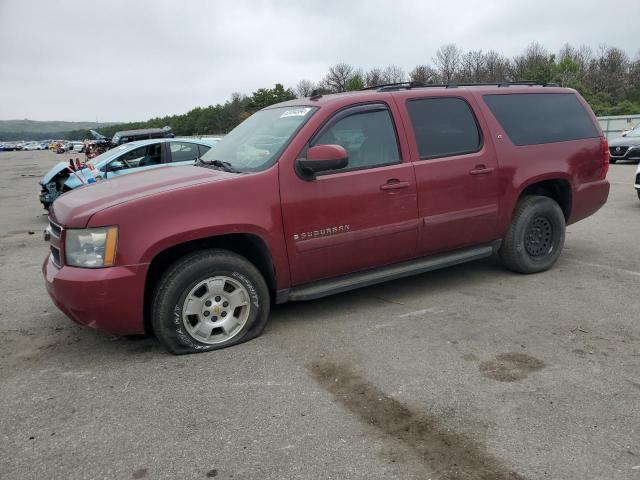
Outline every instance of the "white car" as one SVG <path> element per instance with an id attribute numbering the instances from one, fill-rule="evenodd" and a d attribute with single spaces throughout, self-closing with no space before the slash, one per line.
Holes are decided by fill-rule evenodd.
<path id="1" fill-rule="evenodd" d="M 639 162 L 635 175 L 635 185 L 634 185 L 637 192 L 638 197 L 640 200 L 640 164 Z"/>
<path id="2" fill-rule="evenodd" d="M 83 142 L 78 141 L 74 141 L 72 142 L 71 142 L 73 147 L 72 150 L 72 151 L 77 152 L 83 152 L 85 148 L 85 146 Z"/>
<path id="3" fill-rule="evenodd" d="M 24 143 L 23 150 L 27 151 L 36 150 L 41 150 L 42 148 L 39 142 L 30 142 L 25 144 Z"/>

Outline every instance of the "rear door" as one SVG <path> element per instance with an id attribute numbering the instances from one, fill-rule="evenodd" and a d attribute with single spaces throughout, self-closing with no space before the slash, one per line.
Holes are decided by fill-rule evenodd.
<path id="1" fill-rule="evenodd" d="M 473 98 L 439 96 L 422 98 L 406 98 L 403 102 L 409 140 L 416 177 L 418 193 L 418 212 L 420 219 L 420 231 L 418 245 L 418 254 L 429 254 L 487 242 L 496 239 L 499 195 L 498 166 L 495 152 L 490 139 L 483 137 L 483 120 L 476 117 L 472 106 Z"/>
<path id="2" fill-rule="evenodd" d="M 412 166 L 407 157 L 406 143 L 399 143 L 393 115 L 386 104 L 376 103 L 352 107 L 337 111 L 310 140 L 308 146 L 337 143 L 348 151 L 349 162 L 346 168 L 323 173 L 313 180 L 302 179 L 293 172 L 287 172 L 281 188 L 283 218 L 292 279 L 294 285 L 374 267 L 410 258 L 415 255 L 417 228 L 416 184 Z"/>

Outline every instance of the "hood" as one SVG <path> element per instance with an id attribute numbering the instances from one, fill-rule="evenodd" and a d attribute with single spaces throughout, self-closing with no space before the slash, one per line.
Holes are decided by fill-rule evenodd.
<path id="1" fill-rule="evenodd" d="M 66 169 L 69 164 L 68 162 L 60 162 L 50 169 L 45 175 L 42 179 L 40 183 L 43 185 L 47 183 L 51 182 L 54 177 L 61 172 Z"/>
<path id="2" fill-rule="evenodd" d="M 50 214 L 54 220 L 62 226 L 76 228 L 85 228 L 93 214 L 119 204 L 131 202 L 144 197 L 163 194 L 172 190 L 188 188 L 193 185 L 237 177 L 238 174 L 205 168 L 190 166 L 179 167 L 173 166 L 167 166 L 141 172 L 124 175 L 116 178 L 94 184 L 81 187 L 66 193 L 58 198 L 51 207 Z"/>
<path id="3" fill-rule="evenodd" d="M 636 146 L 640 145 L 640 137 L 634 136 L 635 137 L 629 136 L 624 137 L 619 137 L 609 141 L 608 143 L 610 147 L 621 146 Z"/>

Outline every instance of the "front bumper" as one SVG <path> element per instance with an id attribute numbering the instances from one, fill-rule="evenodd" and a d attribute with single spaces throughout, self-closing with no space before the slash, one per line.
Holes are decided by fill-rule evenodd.
<path id="1" fill-rule="evenodd" d="M 56 306 L 71 319 L 77 323 L 102 330 L 114 335 L 131 335 L 144 333 L 143 309 L 144 299 L 144 286 L 148 264 L 140 265 L 94 269 L 79 268 L 66 266 L 56 267 L 49 254 L 43 264 L 42 269 L 48 293 Z"/>
<path id="2" fill-rule="evenodd" d="M 610 158 L 616 161 L 621 160 L 640 160 L 640 146 L 631 146 L 629 147 L 621 147 L 620 153 L 616 152 L 616 147 L 610 147 L 609 151 L 610 153 Z"/>

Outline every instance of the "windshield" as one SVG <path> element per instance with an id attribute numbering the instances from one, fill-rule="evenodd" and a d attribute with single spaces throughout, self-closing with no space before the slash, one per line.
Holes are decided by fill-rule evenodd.
<path id="1" fill-rule="evenodd" d="M 212 162 L 216 160 L 227 162 L 235 170 L 244 172 L 265 170 L 275 162 L 293 136 L 315 112 L 316 107 L 279 107 L 260 111 L 254 114 L 235 128 L 204 155 L 202 157 L 203 162 Z"/>
<path id="2" fill-rule="evenodd" d="M 639 124 L 630 131 L 628 132 L 626 136 L 631 137 L 640 137 L 640 124 Z"/>

